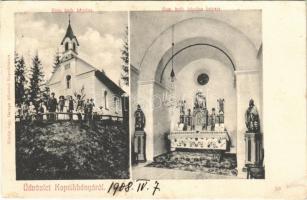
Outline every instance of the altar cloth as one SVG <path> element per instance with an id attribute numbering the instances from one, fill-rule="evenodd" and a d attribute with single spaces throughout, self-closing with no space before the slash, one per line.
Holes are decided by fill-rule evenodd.
<path id="1" fill-rule="evenodd" d="M 229 135 L 228 135 L 227 131 L 173 131 L 167 136 L 170 141 L 171 152 L 177 148 L 194 149 L 203 149 L 222 150 L 227 150 L 227 147 L 230 141 Z"/>

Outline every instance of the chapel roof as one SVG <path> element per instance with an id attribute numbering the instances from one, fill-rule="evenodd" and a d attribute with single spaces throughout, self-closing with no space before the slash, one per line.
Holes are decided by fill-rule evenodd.
<path id="1" fill-rule="evenodd" d="M 118 94 L 119 95 L 121 95 L 125 93 L 125 91 L 120 87 L 116 84 L 101 71 L 99 70 L 95 70 L 95 76 L 103 83 L 112 91 Z"/>
<path id="2" fill-rule="evenodd" d="M 74 39 L 76 40 L 78 47 L 79 45 L 78 40 L 77 39 L 73 32 L 72 28 L 70 24 L 70 19 L 69 22 L 66 32 L 66 33 L 63 39 L 62 38 L 61 46 L 64 42 L 65 38 L 67 38 L 67 37 L 71 39 L 71 40 Z"/>

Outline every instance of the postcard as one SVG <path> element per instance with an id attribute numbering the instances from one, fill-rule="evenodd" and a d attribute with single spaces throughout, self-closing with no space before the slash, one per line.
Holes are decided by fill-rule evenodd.
<path id="1" fill-rule="evenodd" d="M 22 2 L 0 2 L 0 37 L 2 48 L 0 63 L 2 75 L 1 89 L 2 177 L 2 196 L 7 197 L 47 197 L 150 198 L 243 198 L 306 199 L 306 110 L 306 10 L 304 2 L 273 2 L 259 1 L 247 2 L 191 1 L 148 2 L 38 1 Z"/>

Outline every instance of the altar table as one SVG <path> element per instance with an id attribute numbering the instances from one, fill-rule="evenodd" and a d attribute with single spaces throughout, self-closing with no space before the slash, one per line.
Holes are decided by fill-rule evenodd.
<path id="1" fill-rule="evenodd" d="M 169 141 L 170 139 L 170 150 L 173 151 L 177 148 L 190 149 L 199 149 L 220 150 L 227 150 L 228 145 L 230 141 L 227 131 L 171 131 L 171 132 L 168 136 Z"/>

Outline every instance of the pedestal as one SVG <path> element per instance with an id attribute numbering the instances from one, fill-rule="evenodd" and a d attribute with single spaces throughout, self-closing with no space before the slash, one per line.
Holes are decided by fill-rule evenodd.
<path id="1" fill-rule="evenodd" d="M 146 162 L 146 133 L 143 131 L 135 131 L 134 140 L 134 150 L 137 162 Z"/>
<path id="2" fill-rule="evenodd" d="M 263 157 L 262 152 L 261 133 L 247 132 L 245 134 L 245 166 L 251 166 L 249 165 L 256 166 L 261 166 L 262 164 L 262 159 Z"/>

